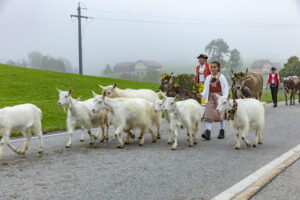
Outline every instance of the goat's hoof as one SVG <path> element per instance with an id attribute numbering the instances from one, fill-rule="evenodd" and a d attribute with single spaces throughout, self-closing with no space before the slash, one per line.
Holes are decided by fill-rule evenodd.
<path id="1" fill-rule="evenodd" d="M 125 141 L 124 145 L 125 143 L 125 145 L 129 145 L 129 141 Z"/>
<path id="2" fill-rule="evenodd" d="M 240 147 L 236 146 L 235 148 L 236 150 L 240 150 Z"/>
<path id="3" fill-rule="evenodd" d="M 18 154 L 25 154 L 25 151 L 19 151 Z"/>
<path id="4" fill-rule="evenodd" d="M 39 154 L 43 153 L 43 150 L 39 150 L 38 152 Z"/>
<path id="5" fill-rule="evenodd" d="M 94 142 L 90 142 L 90 145 L 94 145 Z"/>
<path id="6" fill-rule="evenodd" d="M 261 142 L 257 143 L 261 145 L 263 143 Z"/>
<path id="7" fill-rule="evenodd" d="M 65 148 L 71 148 L 71 145 L 66 145 Z"/>
<path id="8" fill-rule="evenodd" d="M 143 138 L 139 136 L 138 139 L 142 139 Z"/>
<path id="9" fill-rule="evenodd" d="M 253 144 L 254 149 L 256 146 L 256 144 Z"/>
<path id="10" fill-rule="evenodd" d="M 105 140 L 108 141 L 109 139 L 109 137 L 106 137 Z"/>
<path id="11" fill-rule="evenodd" d="M 176 150 L 176 147 L 172 147 L 171 150 Z"/>
<path id="12" fill-rule="evenodd" d="M 251 144 L 250 145 L 249 143 L 245 145 L 249 148 L 251 147 Z"/>
<path id="13" fill-rule="evenodd" d="M 84 142 L 84 139 L 80 139 L 80 142 Z"/>
<path id="14" fill-rule="evenodd" d="M 139 146 L 143 146 L 143 143 L 139 143 Z"/>
<path id="15" fill-rule="evenodd" d="M 156 143 L 157 140 L 155 139 L 156 140 L 152 140 L 152 143 Z"/>
<path id="16" fill-rule="evenodd" d="M 117 148 L 121 148 L 120 149 L 124 148 L 124 145 L 118 145 Z"/>
<path id="17" fill-rule="evenodd" d="M 189 144 L 189 147 L 192 147 L 193 145 L 194 144 Z"/>
<path id="18" fill-rule="evenodd" d="M 168 144 L 172 144 L 173 142 L 172 141 L 168 141 Z"/>
<path id="19" fill-rule="evenodd" d="M 157 139 L 161 139 L 161 135 L 157 135 Z"/>
<path id="20" fill-rule="evenodd" d="M 104 142 L 104 138 L 103 137 L 100 141 L 100 142 Z"/>
<path id="21" fill-rule="evenodd" d="M 197 145 L 197 141 L 194 141 L 193 144 L 196 145 Z"/>

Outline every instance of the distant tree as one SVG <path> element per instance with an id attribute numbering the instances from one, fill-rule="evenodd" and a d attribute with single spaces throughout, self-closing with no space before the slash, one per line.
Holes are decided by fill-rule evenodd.
<path id="1" fill-rule="evenodd" d="M 280 70 L 279 74 L 281 78 L 289 76 L 295 76 L 293 75 L 300 76 L 300 61 L 298 57 L 297 56 L 293 56 L 288 59 L 287 63 L 285 63 L 283 68 Z"/>
<path id="2" fill-rule="evenodd" d="M 156 71 L 150 71 L 148 72 L 147 72 L 142 80 L 142 81 L 146 82 L 159 83 L 160 81 L 161 76 L 162 76 L 160 72 Z"/>
<path id="3" fill-rule="evenodd" d="M 42 63 L 44 58 L 43 54 L 37 51 L 33 51 L 29 53 L 28 56 L 28 62 L 29 66 L 36 68 L 42 68 Z"/>
<path id="4" fill-rule="evenodd" d="M 113 71 L 110 65 L 108 63 L 103 71 L 103 74 L 106 75 L 112 74 Z"/>
<path id="5" fill-rule="evenodd" d="M 230 56 L 227 66 L 228 64 L 228 69 L 232 69 L 234 72 L 238 72 L 242 70 L 243 63 L 241 58 L 240 53 L 237 49 L 234 49 L 230 51 Z"/>
<path id="6" fill-rule="evenodd" d="M 224 67 L 227 65 L 226 57 L 228 56 L 230 52 L 228 44 L 222 39 L 214 39 L 216 40 L 212 40 L 205 48 L 205 52 L 206 51 L 209 57 L 209 62 L 213 61 L 217 61 L 220 62 L 221 66 Z"/>
<path id="7" fill-rule="evenodd" d="M 11 65 L 16 65 L 16 62 L 12 60 L 8 60 L 6 63 L 6 64 Z"/>
<path id="8" fill-rule="evenodd" d="M 222 39 L 214 39 L 216 40 L 212 40 L 205 48 L 205 52 L 206 51 L 209 57 L 209 58 L 208 62 L 216 61 L 220 62 L 222 70 L 222 73 L 226 76 L 229 81 L 231 81 L 230 76 L 231 78 L 231 69 L 236 72 L 241 70 L 242 68 L 243 63 L 241 58 L 240 53 L 237 49 L 230 50 L 229 45 Z"/>

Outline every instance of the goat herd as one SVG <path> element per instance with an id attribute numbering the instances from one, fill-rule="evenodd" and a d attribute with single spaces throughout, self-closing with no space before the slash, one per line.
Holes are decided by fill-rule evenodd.
<path id="1" fill-rule="evenodd" d="M 161 138 L 160 127 L 162 112 L 164 112 L 169 125 L 169 135 L 168 144 L 173 143 L 172 150 L 176 150 L 178 130 L 184 128 L 187 130 L 188 142 L 190 147 L 197 144 L 198 131 L 200 126 L 202 113 L 202 107 L 196 100 L 192 99 L 177 101 L 177 97 L 167 97 L 161 92 L 155 93 L 153 90 L 143 89 L 136 90 L 132 89 L 118 89 L 115 84 L 106 87 L 99 85 L 102 89 L 102 96 L 92 92 L 94 97 L 85 101 L 80 101 L 80 98 L 76 99 L 71 98 L 72 90 L 66 91 L 62 91 L 58 89 L 59 97 L 58 105 L 63 108 L 68 107 L 67 120 L 67 127 L 69 134 L 69 139 L 65 147 L 70 148 L 72 144 L 72 137 L 76 124 L 82 128 L 81 142 L 84 140 L 84 132 L 86 129 L 90 137 L 90 145 L 94 144 L 94 139 L 98 138 L 100 134 L 100 128 L 103 132 L 99 142 L 109 139 L 108 130 L 111 124 L 115 129 L 115 136 L 118 141 L 118 148 L 123 148 L 124 144 L 129 144 L 131 138 L 135 138 L 135 136 L 131 131 L 136 129 L 140 129 L 139 142 L 140 147 L 144 142 L 144 135 L 149 131 L 152 136 L 152 143 Z M 31 136 L 32 128 L 39 139 L 39 153 L 43 152 L 43 142 L 41 125 L 42 113 L 40 109 L 34 105 L 30 104 L 24 104 L 0 109 L 0 133 L 2 137 L 0 144 L 0 158 L 2 157 L 3 149 L 5 144 L 18 154 L 23 154 L 27 151 Z M 252 98 L 247 99 L 238 99 L 236 102 L 238 106 L 234 115 L 234 119 L 230 120 L 231 126 L 235 130 L 237 137 L 236 149 L 240 149 L 239 130 L 242 130 L 242 139 L 249 148 L 251 144 L 245 139 L 249 129 L 256 131 L 256 137 L 252 147 L 255 147 L 257 143 L 262 144 L 262 131 L 264 127 L 264 103 Z M 218 96 L 218 105 L 217 110 L 221 116 L 225 116 L 234 106 L 234 102 L 229 97 L 223 96 Z M 14 131 L 22 132 L 26 139 L 22 150 L 19 150 L 12 145 L 9 140 L 10 133 Z M 99 128 L 95 135 L 90 131 L 94 128 Z M 122 132 L 126 132 L 125 142 L 123 142 L 122 136 Z M 156 126 L 156 135 L 152 129 L 152 126 Z M 163 99 L 159 99 L 162 95 Z"/>

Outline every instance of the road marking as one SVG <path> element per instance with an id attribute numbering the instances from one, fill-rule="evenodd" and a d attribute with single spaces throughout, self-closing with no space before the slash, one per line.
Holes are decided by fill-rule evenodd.
<path id="1" fill-rule="evenodd" d="M 255 172 L 245 178 L 239 182 L 223 192 L 212 199 L 213 200 L 245 200 L 249 199 L 261 189 L 270 181 L 285 169 L 298 159 L 300 158 L 300 143 L 298 145 L 282 155 L 269 163 Z"/>

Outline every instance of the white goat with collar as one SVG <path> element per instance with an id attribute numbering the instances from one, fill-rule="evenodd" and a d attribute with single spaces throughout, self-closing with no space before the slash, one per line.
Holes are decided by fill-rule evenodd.
<path id="1" fill-rule="evenodd" d="M 235 147 L 238 151 L 240 149 L 239 130 L 242 130 L 242 139 L 249 148 L 252 145 L 247 141 L 246 137 L 249 131 L 252 130 L 256 133 L 256 137 L 252 147 L 256 147 L 257 143 L 262 144 L 262 138 L 263 140 L 262 132 L 264 128 L 265 114 L 265 107 L 266 103 L 252 98 L 246 99 L 237 99 L 236 101 L 237 105 L 237 109 L 234 114 L 234 119 L 230 121 L 231 126 L 236 133 L 237 139 L 237 143 Z M 220 114 L 223 119 L 226 113 L 233 108 L 233 100 L 230 99 L 230 95 L 228 96 L 221 96 L 216 94 L 218 98 L 218 105 L 216 109 Z"/>
<path id="2" fill-rule="evenodd" d="M 109 114 L 107 110 L 103 110 L 103 111 L 96 114 L 92 113 L 93 103 L 93 99 L 89 99 L 85 101 L 81 101 L 73 99 L 71 95 L 72 90 L 70 87 L 69 91 L 62 91 L 58 89 L 57 90 L 59 93 L 59 100 L 58 105 L 61 107 L 68 107 L 67 120 L 67 127 L 69 134 L 69 140 L 67 144 L 66 143 L 66 148 L 70 148 L 72 144 L 72 137 L 76 125 L 80 125 L 82 130 L 81 140 L 79 141 L 84 141 L 84 130 L 87 130 L 91 140 L 90 144 L 93 145 L 94 143 L 94 138 L 97 138 L 99 135 L 100 127 L 102 130 L 102 136 L 100 141 L 103 143 L 104 139 L 108 140 L 109 118 Z M 95 137 L 91 132 L 91 128 L 99 128 Z"/>
<path id="3" fill-rule="evenodd" d="M 174 145 L 173 143 L 171 150 L 175 150 L 177 146 L 177 139 L 178 131 L 181 127 L 185 127 L 187 129 L 187 133 L 189 144 L 190 147 L 197 144 L 198 135 L 198 131 L 201 120 L 202 107 L 201 106 L 196 100 L 192 99 L 185 100 L 176 102 L 177 97 L 173 98 L 174 97 L 165 97 L 164 104 L 165 111 L 169 113 L 170 119 L 170 128 L 173 133 L 174 137 Z M 192 135 L 193 137 L 193 142 L 192 139 Z M 170 137 L 169 140 L 170 142 Z"/>
<path id="4" fill-rule="evenodd" d="M 160 100 L 158 94 L 153 91 L 149 89 L 121 89 L 116 87 L 116 83 L 113 84 L 115 85 L 110 85 L 105 87 L 100 85 L 98 86 L 103 89 L 102 90 L 102 94 L 104 94 L 105 93 L 107 97 L 114 98 L 140 98 L 145 99 L 153 103 L 153 111 L 154 109 L 154 105 L 156 100 Z M 157 139 L 161 138 L 160 126 L 161 120 L 161 111 L 152 114 L 152 122 L 157 128 Z M 142 136 L 138 137 L 141 138 L 141 137 Z"/>

